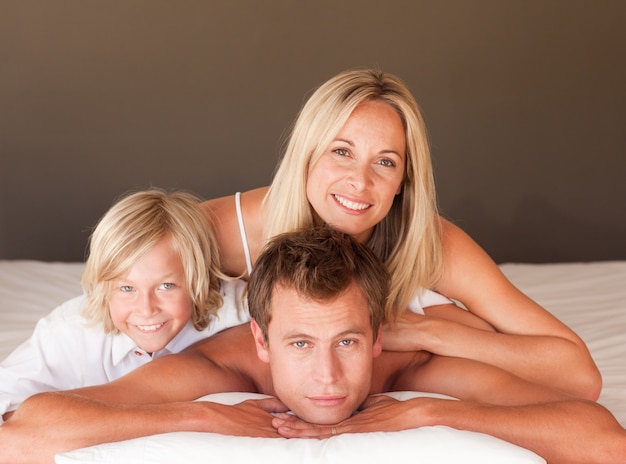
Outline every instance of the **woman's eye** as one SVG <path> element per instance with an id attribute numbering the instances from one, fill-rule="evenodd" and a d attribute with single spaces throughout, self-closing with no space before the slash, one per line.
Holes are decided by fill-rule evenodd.
<path id="1" fill-rule="evenodd" d="M 387 167 L 395 167 L 396 165 L 397 164 L 393 161 L 389 159 L 383 159 L 379 161 L 379 165 L 380 164 Z"/>
<path id="2" fill-rule="evenodd" d="M 164 290 L 169 290 L 174 288 L 175 286 L 175 284 L 171 283 L 164 283 L 162 284 L 161 284 L 160 288 Z"/>
<path id="3" fill-rule="evenodd" d="M 337 148 L 333 150 L 333 153 L 337 154 L 341 156 L 346 156 L 350 153 L 345 149 L 341 148 Z"/>
<path id="4" fill-rule="evenodd" d="M 133 291 L 133 288 L 134 287 L 125 285 L 126 286 L 121 286 L 120 289 L 123 292 L 129 292 Z"/>

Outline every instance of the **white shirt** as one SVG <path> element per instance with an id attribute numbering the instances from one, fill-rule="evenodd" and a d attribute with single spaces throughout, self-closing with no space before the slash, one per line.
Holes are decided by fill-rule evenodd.
<path id="1" fill-rule="evenodd" d="M 247 308 L 242 301 L 245 281 L 239 280 L 232 282 L 222 282 L 223 305 L 204 331 L 197 331 L 190 322 L 161 350 L 150 355 L 136 345 L 132 339 L 123 333 L 105 333 L 102 324 L 92 325 L 80 313 L 85 300 L 84 295 L 72 299 L 55 308 L 49 315 L 38 321 L 31 338 L 14 350 L 0 365 L 0 425 L 2 415 L 17 408 L 26 398 L 40 392 L 70 389 L 106 383 L 124 375 L 156 358 L 179 352 L 194 343 L 227 328 L 250 321 Z"/>

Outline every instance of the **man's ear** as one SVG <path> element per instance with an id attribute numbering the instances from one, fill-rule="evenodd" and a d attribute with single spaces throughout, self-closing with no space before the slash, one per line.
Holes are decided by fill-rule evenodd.
<path id="1" fill-rule="evenodd" d="M 251 319 L 250 324 L 251 329 L 255 343 L 257 354 L 260 360 L 264 362 L 269 363 L 269 352 L 265 338 L 261 329 L 254 319 Z"/>
<path id="2" fill-rule="evenodd" d="M 375 341 L 374 342 L 373 349 L 373 353 L 372 353 L 374 358 L 378 357 L 382 352 L 382 324 L 378 329 Z"/>

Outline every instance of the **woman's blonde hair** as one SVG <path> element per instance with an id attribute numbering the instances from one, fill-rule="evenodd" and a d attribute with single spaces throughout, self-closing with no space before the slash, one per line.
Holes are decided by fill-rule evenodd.
<path id="1" fill-rule="evenodd" d="M 100 220 L 90 238 L 89 253 L 81 282 L 87 298 L 84 315 L 95 323 L 102 322 L 106 332 L 118 332 L 110 316 L 109 303 L 113 281 L 127 273 L 142 255 L 163 239 L 168 239 L 180 255 L 189 294 L 193 303 L 192 321 L 195 328 L 201 330 L 206 327 L 223 302 L 220 291 L 221 287 L 220 279 L 227 279 L 220 270 L 219 253 L 211 224 L 199 205 L 200 200 L 193 194 L 181 191 L 170 193 L 158 188 L 150 189 L 130 194 L 114 204 Z"/>
<path id="2" fill-rule="evenodd" d="M 315 225 L 315 217 L 307 197 L 306 189 L 309 172 L 332 142 L 357 106 L 364 102 L 373 100 L 385 102 L 397 111 L 405 128 L 406 146 L 406 170 L 401 191 L 395 198 L 388 214 L 374 229 L 368 244 L 385 263 L 392 277 L 389 299 L 386 312 L 388 320 L 393 320 L 401 313 L 418 290 L 431 287 L 441 275 L 443 263 L 441 241 L 433 172 L 425 124 L 415 99 L 401 80 L 395 76 L 376 70 L 353 70 L 340 73 L 319 87 L 305 104 L 294 124 L 287 146 L 265 200 L 268 213 L 264 239 L 267 239 L 281 233 Z"/>

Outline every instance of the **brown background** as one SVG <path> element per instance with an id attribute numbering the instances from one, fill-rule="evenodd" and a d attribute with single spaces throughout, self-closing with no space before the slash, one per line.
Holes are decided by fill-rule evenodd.
<path id="1" fill-rule="evenodd" d="M 311 89 L 344 68 L 375 67 L 398 74 L 414 92 L 427 118 L 442 213 L 466 229 L 496 260 L 533 262 L 626 259 L 626 134 L 626 2 L 619 0 L 454 0 L 432 1 L 326 0 L 307 2 L 292 0 L 164 1 L 0 0 L 0 259 L 83 260 L 89 229 L 121 193 L 151 185 L 192 190 L 206 199 L 269 184 L 289 125 Z"/>

